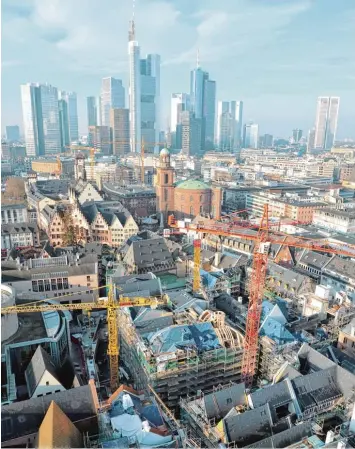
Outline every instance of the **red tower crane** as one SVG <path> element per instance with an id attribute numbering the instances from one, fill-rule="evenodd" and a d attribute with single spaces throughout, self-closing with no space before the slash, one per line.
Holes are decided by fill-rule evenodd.
<path id="1" fill-rule="evenodd" d="M 187 224 L 184 228 L 184 232 L 192 231 L 197 233 L 201 236 L 205 234 L 211 234 L 229 237 L 241 237 L 255 242 L 253 256 L 252 272 L 249 291 L 249 302 L 246 326 L 245 343 L 242 364 L 242 379 L 245 383 L 246 387 L 251 387 L 257 367 L 258 353 L 258 340 L 262 306 L 263 295 L 265 287 L 266 273 L 268 258 L 268 254 L 271 244 L 278 244 L 282 246 L 296 247 L 325 253 L 342 255 L 354 258 L 355 254 L 349 246 L 349 251 L 342 249 L 334 248 L 313 240 L 308 240 L 303 238 L 290 236 L 270 229 L 269 225 L 268 206 L 265 205 L 258 232 L 253 234 L 245 228 L 232 224 L 217 223 L 212 225 L 208 224 Z M 170 215 L 169 220 L 169 225 L 174 228 L 178 227 L 174 217 Z M 200 275 L 196 268 L 197 264 L 195 259 L 195 265 L 194 276 Z"/>

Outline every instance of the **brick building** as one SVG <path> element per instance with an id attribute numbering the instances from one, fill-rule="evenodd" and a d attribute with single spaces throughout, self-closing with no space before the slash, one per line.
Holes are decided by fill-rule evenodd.
<path id="1" fill-rule="evenodd" d="M 163 149 L 160 154 L 159 166 L 157 169 L 156 188 L 157 206 L 157 211 L 163 213 L 166 218 L 169 213 L 173 213 L 177 218 L 193 218 L 198 215 L 209 215 L 218 220 L 221 216 L 222 190 L 218 187 L 214 188 L 200 180 L 191 179 L 174 184 L 175 172 L 170 162 L 170 154 L 167 149 Z"/>

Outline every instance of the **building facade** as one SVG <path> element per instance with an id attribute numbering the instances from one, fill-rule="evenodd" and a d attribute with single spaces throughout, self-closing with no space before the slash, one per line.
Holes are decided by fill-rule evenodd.
<path id="1" fill-rule="evenodd" d="M 10 143 L 17 142 L 20 140 L 20 130 L 18 125 L 14 125 L 10 126 L 6 126 L 6 141 Z"/>
<path id="2" fill-rule="evenodd" d="M 189 111 L 185 111 L 181 113 L 181 129 L 179 124 L 178 127 L 178 133 L 182 132 L 181 133 L 181 143 L 182 153 L 189 156 L 201 154 L 203 150 L 201 144 L 202 135 L 203 131 L 203 119 L 197 118 L 193 112 Z"/>
<path id="3" fill-rule="evenodd" d="M 314 147 L 324 149 L 331 149 L 334 143 L 337 127 L 339 109 L 340 99 L 339 97 L 318 97 L 317 104 L 316 120 L 315 133 L 315 140 Z"/>
<path id="4" fill-rule="evenodd" d="M 14 224 L 28 222 L 28 215 L 27 206 L 24 204 L 10 204 L 8 205 L 2 205 L 1 210 L 1 224 Z"/>
<path id="5" fill-rule="evenodd" d="M 63 103 L 62 108 L 66 109 L 65 117 L 66 115 L 66 120 L 61 123 L 61 127 L 67 128 L 66 132 L 68 136 L 69 144 L 79 139 L 78 121 L 77 102 L 77 96 L 75 92 L 66 92 L 62 91 L 60 94 L 60 99 Z"/>
<path id="6" fill-rule="evenodd" d="M 88 96 L 90 97 L 87 97 L 87 115 L 88 127 L 91 126 L 96 126 L 98 125 L 97 116 L 97 101 L 96 97 L 92 96 Z"/>
<path id="7" fill-rule="evenodd" d="M 110 110 L 110 123 L 112 138 L 112 146 L 113 154 L 117 156 L 121 156 L 125 154 L 130 152 L 129 127 L 129 110 L 122 108 L 114 108 Z"/>
<path id="8" fill-rule="evenodd" d="M 19 223 L 17 224 L 6 224 L 1 226 L 1 248 L 10 250 L 15 247 L 19 247 L 36 246 L 40 244 L 39 232 L 36 224 Z"/>
<path id="9" fill-rule="evenodd" d="M 258 142 L 259 138 L 258 133 L 258 126 L 257 124 L 249 123 L 251 124 L 246 124 L 244 125 L 243 138 L 243 147 L 246 148 L 252 148 L 257 149 L 258 147 Z"/>
<path id="10" fill-rule="evenodd" d="M 140 153 L 141 145 L 141 91 L 140 80 L 140 48 L 138 42 L 135 37 L 135 25 L 132 20 L 130 24 L 128 49 L 129 61 L 129 100 L 130 122 L 131 153 L 132 152 Z"/>
<path id="11" fill-rule="evenodd" d="M 59 116 L 58 93 L 57 88 L 47 84 L 29 83 L 21 86 L 21 91 L 24 131 L 26 146 L 26 152 L 27 156 L 34 156 L 57 153 L 61 151 L 60 123 Z"/>
<path id="12" fill-rule="evenodd" d="M 88 140 L 89 146 L 95 148 L 96 151 L 104 155 L 108 155 L 112 154 L 112 149 L 110 131 L 110 126 L 90 126 L 89 129 Z"/>
<path id="13" fill-rule="evenodd" d="M 101 125 L 109 127 L 110 125 L 110 110 L 113 108 L 125 108 L 125 90 L 122 83 L 122 80 L 111 77 L 107 77 L 102 79 L 101 96 Z"/>

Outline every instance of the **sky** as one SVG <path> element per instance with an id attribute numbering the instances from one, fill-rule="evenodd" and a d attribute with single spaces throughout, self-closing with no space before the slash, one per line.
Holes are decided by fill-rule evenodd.
<path id="1" fill-rule="evenodd" d="M 196 55 L 199 48 L 201 66 L 217 84 L 217 100 L 244 100 L 244 121 L 253 121 L 259 124 L 259 132 L 288 137 L 294 128 L 301 128 L 305 132 L 314 125 L 317 96 L 340 96 L 338 138 L 355 138 L 355 0 L 135 0 L 136 38 L 140 43 L 142 57 L 149 53 L 161 54 L 161 77 L 162 129 L 167 128 L 171 92 L 189 92 L 189 73 L 196 65 Z M 47 82 L 62 90 L 78 92 L 79 131 L 85 134 L 87 129 L 86 96 L 99 95 L 101 78 L 111 76 L 122 79 L 128 93 L 128 23 L 132 16 L 132 0 L 2 0 L 2 126 L 17 124 L 22 128 L 20 85 L 27 82 Z"/>

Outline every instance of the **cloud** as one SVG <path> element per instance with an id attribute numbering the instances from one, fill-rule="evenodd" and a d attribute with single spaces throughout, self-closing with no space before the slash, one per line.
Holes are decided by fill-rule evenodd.
<path id="1" fill-rule="evenodd" d="M 276 109 L 278 103 L 284 105 L 284 98 L 288 98 L 301 120 L 307 120 L 302 110 L 306 104 L 296 103 L 304 99 L 313 102 L 319 93 L 337 90 L 348 93 L 340 108 L 348 112 L 354 103 L 353 86 L 354 63 L 349 56 L 352 52 L 352 44 L 355 40 L 355 5 L 353 0 L 344 0 L 336 6 L 331 0 L 136 0 L 136 32 L 143 58 L 145 53 L 157 53 L 161 55 L 162 67 L 161 78 L 164 115 L 168 113 L 170 93 L 176 91 L 189 91 L 189 70 L 196 65 L 196 55 L 199 48 L 201 64 L 217 82 L 218 99 L 244 99 L 246 108 L 257 108 L 245 113 L 269 124 L 270 106 L 264 98 L 273 94 L 273 103 Z M 86 114 L 84 96 L 98 94 L 101 76 L 121 76 L 127 88 L 128 54 L 127 42 L 128 24 L 132 14 L 131 0 L 79 0 L 3 0 L 3 58 L 5 62 L 3 99 L 9 110 L 16 107 L 20 116 L 19 84 L 28 81 L 49 82 L 63 89 L 78 91 L 82 104 L 79 109 L 84 124 Z M 15 65 L 19 62 L 26 66 L 26 72 L 19 71 Z M 313 110 L 308 120 L 313 120 Z"/>

